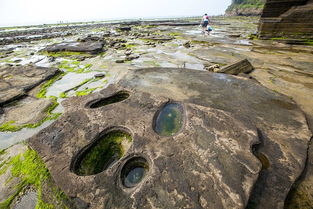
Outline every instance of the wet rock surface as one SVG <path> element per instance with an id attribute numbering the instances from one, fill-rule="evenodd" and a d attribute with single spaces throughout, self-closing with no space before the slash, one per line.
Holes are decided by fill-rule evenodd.
<path id="1" fill-rule="evenodd" d="M 78 197 L 93 208 L 103 207 L 128 208 L 133 207 L 186 208 L 245 208 L 249 201 L 255 201 L 254 196 L 258 197 L 258 206 L 265 208 L 282 208 L 289 190 L 304 168 L 306 157 L 306 149 L 311 136 L 304 115 L 294 102 L 287 97 L 269 90 L 252 80 L 227 75 L 183 69 L 167 68 L 151 68 L 132 71 L 117 84 L 90 96 L 69 99 L 63 102 L 65 113 L 59 120 L 30 139 L 30 144 L 42 156 L 58 186 L 62 188 L 66 194 L 72 197 Z M 77 176 L 72 169 L 72 164 L 78 154 L 92 143 L 99 134 L 109 132 L 112 128 L 130 133 L 133 139 L 129 149 L 120 160 L 115 162 L 102 172 L 92 176 Z M 183 105 L 185 122 L 175 135 L 169 137 L 157 135 L 152 127 L 157 113 L 170 99 Z M 146 164 L 136 164 L 132 167 L 137 177 L 130 181 L 136 184 L 131 189 L 124 185 L 122 172 L 125 165 L 138 157 L 145 159 Z M 110 99 L 105 105 L 90 109 L 88 104 L 92 104 L 102 98 L 113 98 L 118 91 L 128 91 L 130 96 L 123 100 Z M 262 188 L 262 193 L 256 192 L 255 188 Z M 138 167 L 147 169 L 143 174 Z M 169 125 L 173 124 L 170 119 Z"/>
<path id="2" fill-rule="evenodd" d="M 21 197 L 20 201 L 12 208 L 16 209 L 34 209 L 36 208 L 37 198 L 37 192 L 28 192 L 28 193 Z"/>
<path id="3" fill-rule="evenodd" d="M 13 101 L 17 99 L 26 95 L 28 91 L 29 91 L 43 82 L 49 79 L 61 71 L 55 68 L 47 68 L 35 66 L 21 66 L 19 67 L 2 67 L 0 70 L 0 76 L 1 74 L 0 81 L 0 106 Z"/>

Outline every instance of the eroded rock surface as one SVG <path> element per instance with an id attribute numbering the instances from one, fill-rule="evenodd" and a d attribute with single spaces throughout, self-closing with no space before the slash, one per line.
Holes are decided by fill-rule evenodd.
<path id="1" fill-rule="evenodd" d="M 71 98 L 63 102 L 65 113 L 59 120 L 30 139 L 30 145 L 39 152 L 49 169 L 57 185 L 70 197 L 76 198 L 93 208 L 219 208 L 245 208 L 249 201 L 257 204 L 261 208 L 283 208 L 285 198 L 292 184 L 303 170 L 306 158 L 306 151 L 311 134 L 308 128 L 304 115 L 294 102 L 287 97 L 271 91 L 252 80 L 226 75 L 186 69 L 166 68 L 138 69 L 129 74 L 117 84 L 94 94 L 88 96 Z M 73 164 L 80 154 L 96 143 L 98 138 L 113 129 L 122 130 L 132 135 L 131 145 L 127 152 L 122 153 L 122 158 L 111 162 L 104 171 L 94 175 L 78 176 L 73 171 Z M 184 114 L 181 118 L 174 112 L 166 115 L 172 120 L 165 120 L 165 127 L 175 126 L 177 120 L 183 120 L 182 129 L 176 129 L 172 136 L 160 136 L 154 130 L 154 122 L 164 105 L 173 101 L 182 105 Z M 122 172 L 133 159 L 139 159 L 138 170 L 131 181 L 136 186 L 132 187 L 125 186 Z M 115 93 L 128 91 L 129 97 L 122 98 Z"/>
<path id="2" fill-rule="evenodd" d="M 313 25 L 312 26 L 313 16 L 312 14 L 313 10 L 313 0 L 291 0 L 287 1 L 275 0 L 267 0 L 262 14 L 261 16 L 258 33 L 261 38 L 282 37 L 282 39 L 290 38 L 289 43 L 296 44 L 308 44 L 304 42 L 310 42 L 309 39 L 312 39 Z M 302 39 L 302 41 L 297 41 L 297 39 Z M 296 38 L 293 42 L 292 38 Z"/>
<path id="3" fill-rule="evenodd" d="M 42 83 L 44 81 L 49 79 L 61 71 L 55 68 L 49 68 L 34 66 L 19 66 L 17 67 L 4 67 L 0 69 L 0 106 L 10 102 L 25 95 L 28 91 Z"/>
<path id="4" fill-rule="evenodd" d="M 27 99 L 12 107 L 6 107 L 4 111 L 5 113 L 2 120 L 0 120 L 2 124 L 7 123 L 11 121 L 14 121 L 16 126 L 17 125 L 32 124 L 44 119 L 45 118 L 47 114 L 47 110 L 53 103 L 51 99 L 43 99 L 27 98 Z"/>

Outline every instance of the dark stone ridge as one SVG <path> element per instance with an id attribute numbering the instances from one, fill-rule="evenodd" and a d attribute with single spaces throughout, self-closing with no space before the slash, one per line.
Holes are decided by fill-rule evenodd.
<path id="1" fill-rule="evenodd" d="M 260 20 L 259 29 L 258 35 L 262 38 L 273 38 L 281 37 L 285 39 L 287 38 L 308 39 L 313 39 L 313 0 L 267 0 Z"/>
<path id="2" fill-rule="evenodd" d="M 97 93 L 81 97 L 72 97 L 62 102 L 66 112 L 57 121 L 30 139 L 30 145 L 38 152 L 45 162 L 58 186 L 70 197 L 78 198 L 91 208 L 245 208 L 249 201 L 256 204 L 260 208 L 283 208 L 285 199 L 292 185 L 304 168 L 308 143 L 311 136 L 303 113 L 293 101 L 287 97 L 272 91 L 251 80 L 230 75 L 185 69 L 167 68 L 151 68 L 131 71 L 120 82 Z M 119 127 L 127 129 L 132 137 L 132 142 L 126 154 L 103 171 L 94 175 L 80 176 L 71 171 L 71 164 L 77 160 L 78 153 L 82 153 L 100 134 Z M 184 106 L 185 122 L 180 131 L 172 136 L 159 136 L 152 127 L 155 115 L 170 101 L 174 101 Z M 90 108 L 90 104 L 103 98 L 110 98 L 120 91 L 127 91 L 130 95 L 127 99 L 96 108 Z"/>
<path id="3" fill-rule="evenodd" d="M 102 52 L 102 51 L 104 44 L 103 42 L 99 41 L 87 41 L 83 42 L 68 42 L 53 44 L 49 46 L 48 46 L 42 51 L 53 52 L 60 52 L 64 51 L 77 52 L 81 52 L 85 53 L 96 54 Z"/>
<path id="4" fill-rule="evenodd" d="M 0 106 L 8 103 L 13 101 L 26 95 L 28 91 L 42 83 L 42 82 L 51 78 L 55 75 L 61 71 L 55 68 L 49 68 L 34 66 L 18 66 L 16 67 L 4 67 L 0 68 Z"/>
<path id="5" fill-rule="evenodd" d="M 88 42 L 92 41 L 90 42 L 95 41 L 103 41 L 105 36 L 104 33 L 99 33 L 101 34 L 88 34 L 87 36 L 80 38 L 77 39 L 78 42 Z M 110 33 L 109 31 L 108 33 Z"/>
<path id="6" fill-rule="evenodd" d="M 127 26 L 120 26 L 122 27 L 118 27 L 117 30 L 122 31 L 131 31 L 131 27 Z"/>

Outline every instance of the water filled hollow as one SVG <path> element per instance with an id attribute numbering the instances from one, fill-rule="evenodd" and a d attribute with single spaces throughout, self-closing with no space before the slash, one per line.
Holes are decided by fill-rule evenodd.
<path id="1" fill-rule="evenodd" d="M 86 149 L 80 154 L 78 156 L 74 162 L 73 167 L 73 172 L 80 176 L 93 175 L 102 172 L 119 159 L 126 153 L 132 142 L 132 138 L 130 134 L 126 132 L 119 130 L 114 130 L 116 131 L 111 131 L 101 136 L 97 139 Z"/>
<path id="2" fill-rule="evenodd" d="M 115 103 L 120 102 L 127 99 L 130 95 L 127 91 L 120 91 L 115 94 L 109 97 L 104 98 L 95 100 L 90 102 L 88 106 L 91 108 L 97 108 L 111 104 Z"/>
<path id="3" fill-rule="evenodd" d="M 184 123 L 184 109 L 182 105 L 177 103 L 168 103 L 158 112 L 157 112 L 154 118 L 154 123 L 153 127 L 156 133 L 157 133 L 162 136 L 172 136 L 179 132 L 181 129 Z"/>
<path id="4" fill-rule="evenodd" d="M 122 183 L 125 187 L 130 188 L 134 187 L 142 181 L 146 175 L 149 169 L 149 167 L 148 163 L 146 159 L 142 157 L 134 157 L 126 162 L 121 171 L 121 179 Z"/>

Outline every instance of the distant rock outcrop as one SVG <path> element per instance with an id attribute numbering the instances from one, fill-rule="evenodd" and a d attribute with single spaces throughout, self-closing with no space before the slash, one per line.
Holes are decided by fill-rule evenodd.
<path id="1" fill-rule="evenodd" d="M 261 15 L 262 11 L 264 6 L 265 0 L 232 0 L 232 4 L 229 6 L 225 12 L 226 15 L 231 16 L 257 16 Z"/>

